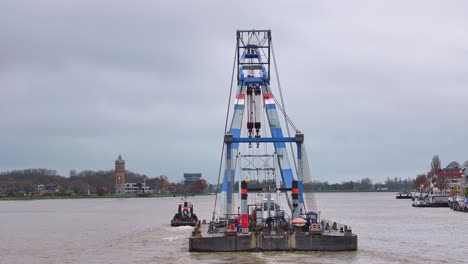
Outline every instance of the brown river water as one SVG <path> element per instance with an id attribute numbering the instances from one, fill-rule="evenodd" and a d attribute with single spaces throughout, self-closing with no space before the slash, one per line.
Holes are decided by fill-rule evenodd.
<path id="1" fill-rule="evenodd" d="M 192 227 L 170 227 L 170 220 L 176 211 L 180 198 L 85 199 L 59 200 L 0 201 L 0 263 L 172 263 L 176 264 L 195 263 L 468 263 L 468 237 L 466 231 L 468 220 L 468 213 L 455 212 L 447 208 L 411 208 L 411 200 L 397 200 L 394 193 L 316 193 L 317 204 L 323 218 L 350 225 L 358 237 L 359 250 L 354 252 L 316 252 L 294 253 L 286 252 L 264 253 L 188 253 L 188 239 Z M 191 198 L 195 212 L 201 219 L 210 219 L 215 196 L 197 196 Z"/>

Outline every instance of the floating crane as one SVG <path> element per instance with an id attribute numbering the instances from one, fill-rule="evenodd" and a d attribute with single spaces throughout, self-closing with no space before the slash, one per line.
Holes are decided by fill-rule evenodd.
<path id="1" fill-rule="evenodd" d="M 310 173 L 304 143 L 304 134 L 297 129 L 286 113 L 284 103 L 279 102 L 272 92 L 270 85 L 271 78 L 270 74 L 271 64 L 276 68 L 276 64 L 270 30 L 238 30 L 234 65 L 232 74 L 237 73 L 237 89 L 235 96 L 232 116 L 228 128 L 230 101 L 226 120 L 221 162 L 218 179 L 218 187 L 222 175 L 219 212 L 217 212 L 218 191 L 216 195 L 211 223 L 198 223 L 189 239 L 190 251 L 258 251 L 291 250 L 357 250 L 357 238 L 347 226 L 320 219 L 320 215 L 316 210 L 312 192 L 304 192 L 304 181 L 311 183 Z M 255 192 L 261 196 L 261 201 L 248 204 L 248 192 Z M 233 191 L 237 187 L 240 194 L 239 201 L 234 200 Z M 283 102 L 281 88 L 276 70 L 279 92 Z M 281 206 L 280 199 L 286 200 L 287 206 Z M 289 125 L 294 129 L 294 135 L 290 136 Z M 230 95 L 231 99 L 234 78 L 232 78 Z M 224 160 L 224 174 L 220 172 Z M 255 185 L 252 176 L 258 177 Z M 278 109 L 284 118 L 282 123 Z M 276 193 L 276 201 L 272 197 L 272 193 Z M 324 229 L 328 231 L 329 235 L 323 234 Z M 262 182 L 259 175 L 263 175 Z M 236 179 L 239 186 L 235 186 Z"/>
<path id="2" fill-rule="evenodd" d="M 293 205 L 290 191 L 286 191 L 288 204 L 293 215 L 298 217 L 301 212 L 305 212 L 302 184 L 303 180 L 303 159 L 301 153 L 304 138 L 303 134 L 296 130 L 296 136 L 285 138 L 278 114 L 276 100 L 270 88 L 271 50 L 271 30 L 238 30 L 237 35 L 237 91 L 235 97 L 234 111 L 231 121 L 231 126 L 224 136 L 225 150 L 225 169 L 221 192 L 221 215 L 233 215 L 234 211 L 233 200 L 233 185 L 237 172 L 234 160 L 239 152 L 239 143 L 247 143 L 250 149 L 253 143 L 258 149 L 260 144 L 273 143 L 274 151 L 284 189 L 291 189 L 293 180 L 298 180 L 298 203 Z M 291 167 L 286 142 L 296 143 L 298 167 L 297 171 Z M 262 127 L 269 130 L 270 137 L 261 137 Z M 243 138 L 241 133 L 243 129 L 247 129 L 247 135 Z M 262 125 L 263 115 L 266 115 L 267 123 Z M 247 121 L 243 122 L 245 114 Z"/>

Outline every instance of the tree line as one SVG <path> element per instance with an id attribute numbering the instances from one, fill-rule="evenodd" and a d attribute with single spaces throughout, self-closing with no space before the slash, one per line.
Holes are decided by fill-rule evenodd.
<path id="1" fill-rule="evenodd" d="M 69 177 L 62 176 L 55 170 L 38 168 L 33 169 L 16 170 L 4 172 L 0 172 L 0 194 L 9 195 L 34 194 L 37 190 L 38 184 L 48 184 L 52 183 L 57 184 L 59 194 L 70 194 L 82 195 L 90 193 L 93 194 L 110 194 L 115 192 L 115 181 L 114 170 L 99 170 L 99 171 L 87 170 L 79 171 L 71 169 Z M 411 190 L 416 188 L 423 184 L 428 184 L 427 179 L 420 174 L 416 179 L 387 178 L 383 183 L 373 183 L 371 179 L 367 177 L 356 181 L 344 181 L 340 183 L 330 183 L 327 181 L 315 181 L 303 184 L 304 191 L 355 191 L 388 190 L 397 191 L 403 189 Z M 171 182 L 166 175 L 151 178 L 144 174 L 137 173 L 127 170 L 125 174 L 126 178 L 126 182 L 141 183 L 145 183 L 154 193 L 163 194 L 179 193 L 177 194 L 197 194 L 203 192 L 216 192 L 216 186 L 208 183 L 202 179 L 187 185 L 183 181 L 177 182 Z M 276 188 L 275 182 L 253 180 L 249 185 L 255 187 Z M 239 184 L 235 181 L 234 186 Z"/>
<path id="2" fill-rule="evenodd" d="M 5 195 L 13 195 L 36 194 L 38 189 L 39 184 L 57 184 L 57 194 L 68 195 L 84 195 L 89 193 L 102 195 L 105 194 L 110 194 L 115 192 L 115 179 L 114 170 L 102 170 L 98 171 L 88 170 L 79 171 L 71 169 L 69 177 L 62 176 L 55 170 L 38 168 L 32 169 L 16 170 L 4 172 L 0 172 L 0 194 Z M 149 189 L 157 193 L 185 193 L 196 194 L 205 191 L 209 186 L 205 180 L 201 179 L 191 184 L 185 184 L 182 182 L 170 182 L 167 176 L 163 175 L 157 177 L 151 178 L 146 175 L 126 170 L 125 174 L 126 182 L 137 183 L 146 183 Z"/>
<path id="3" fill-rule="evenodd" d="M 355 181 L 344 181 L 340 183 L 330 183 L 327 181 L 315 181 L 307 183 L 303 183 L 303 189 L 305 192 L 312 191 L 363 191 L 382 190 L 399 191 L 403 189 L 412 190 L 414 184 L 414 180 L 410 178 L 406 179 L 396 178 L 387 178 L 382 184 L 381 182 L 373 183 L 371 179 L 367 177 L 363 178 L 363 179 Z M 272 180 L 251 180 L 249 184 L 249 188 L 275 189 L 277 184 Z M 238 186 L 239 182 L 235 181 L 233 186 Z M 284 187 L 282 184 L 280 188 Z"/>
<path id="4" fill-rule="evenodd" d="M 314 181 L 311 183 L 304 183 L 304 191 L 368 191 L 399 191 L 403 189 L 411 190 L 413 185 L 413 179 L 409 178 L 408 179 L 394 178 L 393 179 L 389 177 L 383 182 L 378 182 L 374 183 L 370 178 L 366 177 L 360 180 L 354 181 L 344 181 L 340 183 L 328 183 L 328 181 Z"/>

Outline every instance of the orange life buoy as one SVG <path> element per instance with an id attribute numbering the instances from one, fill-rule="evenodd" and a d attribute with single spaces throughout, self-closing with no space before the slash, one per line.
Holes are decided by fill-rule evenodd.
<path id="1" fill-rule="evenodd" d="M 230 224 L 227 228 L 226 226 L 226 232 L 236 232 L 237 230 L 236 226 L 234 224 Z"/>
<path id="2" fill-rule="evenodd" d="M 236 226 L 234 224 L 230 224 L 228 227 L 227 229 L 226 227 L 226 231 L 231 232 L 233 232 L 237 230 Z"/>
<path id="3" fill-rule="evenodd" d="M 312 229 L 318 229 L 319 228 L 318 224 L 314 224 L 316 223 L 312 224 Z"/>

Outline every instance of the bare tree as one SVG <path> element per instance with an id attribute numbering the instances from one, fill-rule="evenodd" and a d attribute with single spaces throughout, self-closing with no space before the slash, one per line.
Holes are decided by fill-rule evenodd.
<path id="1" fill-rule="evenodd" d="M 441 162 L 438 156 L 439 155 L 434 155 L 432 159 L 431 166 L 431 172 L 437 173 L 441 168 Z"/>
<path id="2" fill-rule="evenodd" d="M 422 174 L 417 176 L 413 183 L 413 188 L 417 190 L 420 187 L 426 188 L 427 187 L 431 184 L 424 174 Z"/>

